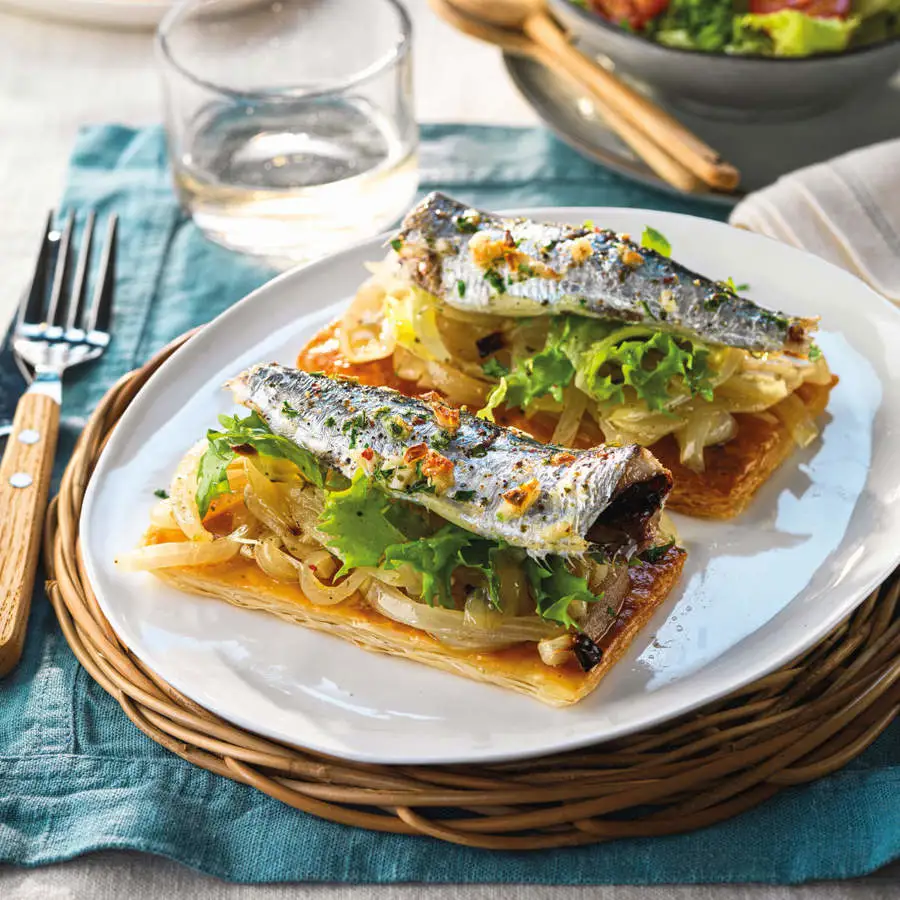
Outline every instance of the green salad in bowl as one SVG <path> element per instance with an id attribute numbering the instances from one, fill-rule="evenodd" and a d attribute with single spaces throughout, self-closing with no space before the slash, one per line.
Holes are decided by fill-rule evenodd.
<path id="1" fill-rule="evenodd" d="M 848 49 L 878 42 L 900 34 L 900 0 L 570 0 L 576 5 L 593 12 L 608 22 L 665 46 L 679 49 L 747 56 L 802 57 L 826 53 L 840 53 Z"/>

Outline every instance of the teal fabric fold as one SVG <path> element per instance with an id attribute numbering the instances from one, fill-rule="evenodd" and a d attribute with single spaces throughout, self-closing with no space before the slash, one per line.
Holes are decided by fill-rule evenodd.
<path id="1" fill-rule="evenodd" d="M 900 856 L 900 722 L 846 768 L 811 785 L 785 791 L 761 807 L 725 823 L 692 834 L 538 853 L 487 853 L 415 838 L 374 834 L 324 822 L 291 809 L 251 789 L 193 767 L 144 737 L 77 663 L 63 639 L 44 593 L 37 591 L 23 663 L 0 685 L 0 862 L 39 866 L 103 848 L 128 848 L 166 856 L 208 873 L 233 881 L 458 882 L 507 882 L 555 884 L 737 882 L 796 882 L 863 875 Z M 205 240 L 179 207 L 172 191 L 162 130 L 103 126 L 84 130 L 75 146 L 62 208 L 121 216 L 114 343 L 100 363 L 75 374 L 67 386 L 57 477 L 87 416 L 111 384 L 178 334 L 207 321 L 274 274 Z M 555 205 L 646 207 L 724 218 L 724 208 L 640 186 L 586 161 L 541 130 L 430 124 L 423 128 L 421 191 L 443 188 L 474 204 L 492 207 Z"/>

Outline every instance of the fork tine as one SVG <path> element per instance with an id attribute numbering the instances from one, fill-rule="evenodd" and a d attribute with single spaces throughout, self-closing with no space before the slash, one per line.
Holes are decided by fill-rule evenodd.
<path id="1" fill-rule="evenodd" d="M 84 305 L 87 283 L 87 275 L 89 266 L 95 221 L 95 214 L 92 209 L 88 214 L 83 231 L 70 298 L 65 326 L 67 330 L 76 328 Z"/>
<path id="2" fill-rule="evenodd" d="M 99 274 L 95 289 L 89 317 L 85 327 L 88 332 L 96 330 L 103 331 L 109 331 L 111 316 L 114 282 L 115 278 L 115 261 L 117 241 L 117 229 L 118 217 L 113 213 L 109 219 L 102 254 Z"/>
<path id="3" fill-rule="evenodd" d="M 57 320 L 62 295 L 66 285 L 70 249 L 75 218 L 74 211 L 70 211 L 65 224 L 60 243 L 56 262 L 49 306 L 45 320 L 49 324 L 58 324 Z"/>
<path id="4" fill-rule="evenodd" d="M 53 210 L 48 215 L 42 238 L 39 252 L 29 291 L 23 295 L 18 312 L 18 324 L 27 323 L 38 323 L 42 320 L 47 283 L 47 276 L 49 257 L 54 242 L 50 238 L 53 228 Z"/>

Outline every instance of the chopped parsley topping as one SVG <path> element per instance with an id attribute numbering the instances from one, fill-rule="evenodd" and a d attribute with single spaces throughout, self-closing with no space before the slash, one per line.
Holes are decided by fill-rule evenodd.
<path id="1" fill-rule="evenodd" d="M 360 432 L 366 429 L 370 423 L 365 413 L 360 412 L 356 415 L 344 421 L 341 428 L 342 433 L 350 434 L 349 449 L 354 449 L 356 448 Z"/>
<path id="2" fill-rule="evenodd" d="M 287 418 L 291 420 L 296 419 L 300 414 L 286 401 L 282 405 L 281 413 Z"/>
<path id="3" fill-rule="evenodd" d="M 388 436 L 397 439 L 402 439 L 408 436 L 411 430 L 397 415 L 389 419 L 385 419 L 382 423 L 384 429 Z"/>
<path id="4" fill-rule="evenodd" d="M 722 283 L 731 293 L 735 294 L 749 289 L 749 284 L 747 283 L 736 285 L 733 278 L 729 276 Z"/>
<path id="5" fill-rule="evenodd" d="M 405 493 L 410 494 L 423 493 L 432 495 L 436 493 L 435 485 L 427 478 L 420 474 L 418 478 L 405 489 Z M 420 471 L 421 466 L 417 463 L 417 471 Z"/>
<path id="6" fill-rule="evenodd" d="M 510 370 L 494 357 L 482 364 L 482 369 L 485 375 L 490 377 L 499 379 L 509 375 Z"/>
<path id="7" fill-rule="evenodd" d="M 452 499 L 461 502 L 470 502 L 476 495 L 476 490 L 458 490 L 452 495 Z"/>
<path id="8" fill-rule="evenodd" d="M 435 450 L 440 451 L 446 450 L 449 447 L 452 437 L 447 431 L 442 430 L 435 433 L 430 440 L 430 447 Z"/>
<path id="9" fill-rule="evenodd" d="M 335 420 L 333 416 L 328 416 L 324 422 L 325 426 L 329 428 L 333 428 L 336 424 Z"/>
<path id="10" fill-rule="evenodd" d="M 808 357 L 809 360 L 814 362 L 822 358 L 823 354 L 820 348 L 815 343 L 811 343 L 809 348 Z"/>
<path id="11" fill-rule="evenodd" d="M 668 552 L 676 544 L 673 539 L 668 542 L 648 549 L 642 552 L 639 556 L 640 560 L 651 564 L 655 564 L 664 558 Z"/>
<path id="12" fill-rule="evenodd" d="M 164 489 L 159 488 L 153 491 L 154 496 L 160 499 L 169 499 L 169 493 Z"/>
<path id="13" fill-rule="evenodd" d="M 523 279 L 535 277 L 535 272 L 533 267 L 527 263 L 520 263 L 517 268 L 517 274 Z"/>
<path id="14" fill-rule="evenodd" d="M 455 226 L 460 233 L 475 233 L 478 229 L 478 222 L 475 216 L 462 214 L 456 217 L 455 222 Z"/>
<path id="15" fill-rule="evenodd" d="M 492 268 L 488 268 L 484 274 L 484 279 L 494 288 L 497 293 L 501 294 L 506 292 L 507 288 L 506 282 L 501 274 Z"/>
<path id="16" fill-rule="evenodd" d="M 390 241 L 390 246 L 395 252 L 399 252 L 402 246 L 402 241 L 400 238 L 396 238 Z"/>
<path id="17" fill-rule="evenodd" d="M 462 280 L 458 280 L 456 285 L 457 289 L 458 296 L 461 298 L 465 297 L 466 293 L 466 283 Z"/>
<path id="18" fill-rule="evenodd" d="M 671 245 L 665 236 L 655 229 L 649 226 L 645 226 L 641 239 L 641 247 L 654 251 L 664 257 L 670 257 L 672 250 Z"/>

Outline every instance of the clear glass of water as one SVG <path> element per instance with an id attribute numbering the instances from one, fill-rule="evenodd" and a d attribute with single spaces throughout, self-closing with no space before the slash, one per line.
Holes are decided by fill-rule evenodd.
<path id="1" fill-rule="evenodd" d="M 413 112 L 410 20 L 401 3 L 392 0 L 183 0 L 164 18 L 156 38 L 162 73 L 169 149 L 179 198 L 203 232 L 216 242 L 283 267 L 313 259 L 389 227 L 411 203 L 418 183 L 417 154 L 418 131 Z"/>

